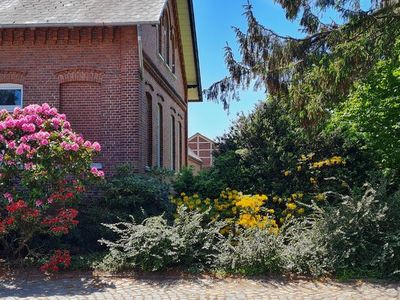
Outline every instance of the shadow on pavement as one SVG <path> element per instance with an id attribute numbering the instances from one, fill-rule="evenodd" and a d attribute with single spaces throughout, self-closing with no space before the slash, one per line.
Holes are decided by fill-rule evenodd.
<path id="1" fill-rule="evenodd" d="M 107 280 L 89 276 L 82 277 L 56 278 L 50 279 L 43 276 L 36 276 L 35 278 L 31 278 L 23 276 L 18 276 L 13 278 L 0 278 L 0 299 L 7 297 L 21 298 L 34 297 L 46 297 L 57 296 L 61 297 L 82 296 L 89 295 L 102 292 L 106 289 L 115 289 L 115 285 L 111 283 L 107 283 Z"/>

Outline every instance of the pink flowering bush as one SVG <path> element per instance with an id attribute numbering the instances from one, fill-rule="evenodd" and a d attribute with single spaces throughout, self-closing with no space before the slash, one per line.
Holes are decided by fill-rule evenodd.
<path id="1" fill-rule="evenodd" d="M 65 115 L 59 113 L 47 104 L 29 106 L 23 109 L 17 108 L 12 114 L 4 110 L 0 111 L 0 245 L 0 252 L 11 258 L 18 259 L 30 254 L 29 243 L 37 234 L 62 235 L 66 234 L 79 223 L 76 219 L 78 214 L 77 207 L 79 196 L 85 190 L 85 186 L 88 182 L 104 177 L 103 172 L 91 167 L 92 160 L 101 150 L 100 145 L 96 142 L 87 141 L 80 135 L 72 131 Z"/>

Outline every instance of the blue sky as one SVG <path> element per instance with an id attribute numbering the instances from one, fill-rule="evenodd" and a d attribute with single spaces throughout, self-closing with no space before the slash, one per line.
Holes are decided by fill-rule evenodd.
<path id="1" fill-rule="evenodd" d="M 236 26 L 246 30 L 246 21 L 243 15 L 243 6 L 248 0 L 194 0 L 197 32 L 202 80 L 203 88 L 208 88 L 212 83 L 221 79 L 227 75 L 227 71 L 224 63 L 224 47 L 227 41 L 231 47 L 236 48 L 235 36 L 231 27 Z M 189 136 L 199 132 L 213 139 L 218 136 L 222 135 L 229 127 L 231 121 L 235 119 L 238 113 L 242 112 L 246 113 L 250 111 L 258 101 L 266 98 L 264 91 L 255 92 L 252 90 L 241 93 L 241 101 L 231 104 L 229 115 L 224 111 L 221 103 L 213 103 L 205 99 L 203 103 L 193 103 L 189 105 Z M 299 35 L 297 24 L 287 21 L 283 11 L 279 5 L 275 4 L 273 0 L 252 0 L 257 18 L 266 26 L 281 34 L 290 35 Z"/>
<path id="2" fill-rule="evenodd" d="M 234 32 L 231 27 L 235 26 L 246 30 L 246 21 L 243 15 L 243 6 L 248 0 L 194 0 L 196 22 L 203 89 L 207 88 L 213 83 L 228 75 L 224 62 L 224 48 L 227 41 L 233 49 L 237 48 Z M 189 105 L 189 136 L 199 132 L 213 139 L 227 131 L 232 121 L 236 119 L 237 114 L 242 112 L 247 113 L 252 110 L 257 102 L 266 98 L 265 92 L 261 91 L 255 92 L 252 90 L 241 92 L 241 101 L 232 103 L 229 114 L 223 110 L 222 104 L 210 102 L 205 99 L 203 103 L 193 103 Z M 265 26 L 282 35 L 302 36 L 297 22 L 288 21 L 282 8 L 272 0 L 250 0 L 257 18 Z M 326 22 L 334 21 L 341 24 L 341 18 L 332 9 L 318 15 Z M 371 5 L 371 0 L 361 0 L 361 8 L 368 9 Z"/>

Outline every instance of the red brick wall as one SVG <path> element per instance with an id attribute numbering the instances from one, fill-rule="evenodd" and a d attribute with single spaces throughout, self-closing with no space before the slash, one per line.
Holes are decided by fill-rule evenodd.
<path id="1" fill-rule="evenodd" d="M 180 56 L 179 45 L 179 29 L 176 11 L 175 0 L 170 0 L 165 10 L 169 13 L 171 30 L 175 39 L 175 43 L 171 43 L 170 56 L 170 60 L 172 60 L 172 50 L 175 54 L 175 70 L 166 64 L 166 60 L 160 55 L 158 41 L 158 27 L 151 25 L 142 25 L 143 47 L 145 58 L 149 63 L 145 63 L 144 78 L 144 92 L 152 96 L 152 106 L 153 116 L 157 116 L 157 109 L 158 105 L 162 105 L 163 111 L 163 166 L 167 168 L 171 168 L 171 152 L 172 148 L 171 129 L 171 115 L 175 120 L 175 134 L 176 164 L 175 168 L 183 167 L 187 161 L 187 108 L 186 85 L 184 76 L 183 63 Z M 156 124 L 154 121 L 150 131 L 147 126 L 147 132 L 153 132 L 153 142 L 152 161 L 154 166 L 157 160 L 156 155 Z M 181 124 L 182 132 L 181 140 L 182 148 L 182 156 L 179 160 L 179 142 L 178 138 L 179 124 Z M 172 48 L 172 44 L 175 44 L 175 49 Z M 147 142 L 148 136 L 143 139 Z M 142 111 L 148 111 L 147 107 Z M 178 165 L 181 161 L 181 166 Z"/>
<path id="2" fill-rule="evenodd" d="M 175 73 L 168 67 L 158 51 L 158 35 L 157 26 L 147 25 L 141 26 L 144 56 L 146 63 L 141 71 L 139 58 L 138 31 L 137 26 L 123 27 L 105 27 L 22 29 L 0 29 L 0 83 L 18 83 L 24 86 L 24 105 L 47 102 L 66 114 L 74 129 L 90 139 L 99 141 L 102 145 L 102 154 L 96 161 L 102 163 L 108 173 L 113 166 L 123 163 L 133 163 L 141 173 L 149 161 L 156 162 L 156 122 L 149 123 L 149 109 L 155 117 L 157 105 L 163 105 L 163 167 L 171 167 L 171 115 L 176 119 L 175 136 L 178 136 L 179 122 L 182 126 L 182 158 L 176 157 L 176 162 L 186 163 L 187 159 L 186 143 L 187 139 L 187 110 L 186 85 L 179 48 L 179 29 L 175 7 L 175 0 L 170 0 L 166 9 L 169 11 L 176 46 L 174 50 L 176 61 Z M 152 108 L 147 100 L 146 92 L 152 96 Z M 179 142 L 176 137 L 176 155 L 179 155 Z"/>
<path id="3" fill-rule="evenodd" d="M 107 171 L 114 165 L 130 161 L 140 167 L 143 163 L 140 159 L 139 130 L 139 105 L 142 88 L 140 82 L 139 63 L 136 26 L 130 27 L 63 28 L 43 29 L 0 29 L 0 83 L 16 83 L 24 85 L 24 105 L 46 102 L 66 113 L 75 128 L 89 138 L 100 140 L 103 148 L 102 157 L 97 160 L 103 163 Z"/>
<path id="4" fill-rule="evenodd" d="M 203 167 L 206 168 L 211 167 L 213 163 L 213 153 L 215 149 L 215 144 L 206 139 L 204 139 L 201 135 L 197 134 L 193 136 L 188 140 L 188 145 L 190 149 L 194 151 L 194 153 L 200 157 L 203 162 Z"/>
<path id="5" fill-rule="evenodd" d="M 92 105 L 101 99 L 101 84 L 90 82 L 70 82 L 61 84 L 60 91 L 60 111 L 66 114 L 74 130 L 84 134 L 84 138 L 93 141 L 97 141 L 103 145 L 104 143 L 104 129 L 102 125 L 102 110 L 100 102 L 98 109 L 94 109 Z M 97 157 L 97 161 L 102 161 L 103 157 Z M 75 112 L 79 109 L 79 114 Z M 84 91 L 83 97 L 82 95 L 82 91 Z"/>

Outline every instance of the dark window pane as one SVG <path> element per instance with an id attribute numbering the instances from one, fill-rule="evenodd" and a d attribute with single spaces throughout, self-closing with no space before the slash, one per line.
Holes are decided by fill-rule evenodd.
<path id="1" fill-rule="evenodd" d="M 0 90 L 0 105 L 11 106 L 19 106 L 22 104 L 21 97 L 21 90 L 19 89 L 6 89 L 8 90 L 2 89 L 4 90 Z"/>

